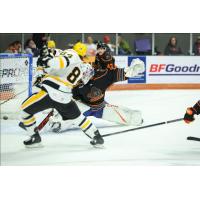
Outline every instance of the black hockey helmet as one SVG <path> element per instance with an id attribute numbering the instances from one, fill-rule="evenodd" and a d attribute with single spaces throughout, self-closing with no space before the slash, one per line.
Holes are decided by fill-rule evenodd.
<path id="1" fill-rule="evenodd" d="M 101 48 L 105 49 L 105 52 L 104 53 L 100 55 L 101 54 L 97 53 L 95 59 L 95 63 L 94 63 L 96 67 L 96 68 L 101 69 L 105 69 L 109 66 L 107 65 L 111 65 L 112 63 L 113 67 L 115 65 L 115 61 L 114 57 L 113 57 L 110 49 L 108 45 L 102 42 L 98 42 L 97 45 L 97 51 L 100 47 Z"/>
<path id="2" fill-rule="evenodd" d="M 102 48 L 106 50 L 106 51 L 110 51 L 110 49 L 108 45 L 100 41 L 98 41 L 97 46 L 97 50 L 100 48 Z"/>

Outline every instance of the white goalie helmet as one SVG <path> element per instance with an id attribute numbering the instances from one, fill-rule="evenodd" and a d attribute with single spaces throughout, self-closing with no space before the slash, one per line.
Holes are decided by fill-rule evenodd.
<path id="1" fill-rule="evenodd" d="M 83 75 L 81 79 L 84 84 L 87 84 L 89 81 L 94 75 L 94 68 L 88 63 L 82 63 L 81 65 L 82 73 Z"/>

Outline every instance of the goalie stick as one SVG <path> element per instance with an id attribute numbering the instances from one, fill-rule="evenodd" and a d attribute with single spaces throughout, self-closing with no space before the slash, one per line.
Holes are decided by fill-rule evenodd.
<path id="1" fill-rule="evenodd" d="M 176 119 L 162 122 L 158 123 L 156 123 L 144 126 L 139 127 L 126 130 L 116 132 L 103 135 L 102 136 L 102 137 L 106 137 L 110 136 L 124 133 L 132 131 L 134 131 L 138 130 L 152 127 L 162 125 L 176 122 L 181 121 L 184 119 L 182 118 L 178 118 L 180 119 Z"/>
<path id="2" fill-rule="evenodd" d="M 186 140 L 199 141 L 200 143 L 200 138 L 191 136 L 190 136 L 186 138 L 188 139 Z"/>
<path id="3" fill-rule="evenodd" d="M 53 111 L 54 113 L 53 108 L 48 114 L 41 122 L 35 129 L 37 131 L 41 131 L 44 126 L 46 125 L 49 120 L 52 115 L 53 117 Z M 19 126 L 25 130 L 26 130 L 26 128 L 22 122 L 21 123 L 20 121 Z"/>

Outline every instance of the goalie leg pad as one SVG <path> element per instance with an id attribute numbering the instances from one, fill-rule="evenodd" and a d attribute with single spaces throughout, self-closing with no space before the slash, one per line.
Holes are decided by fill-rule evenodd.
<path id="1" fill-rule="evenodd" d="M 112 122 L 114 122 L 125 125 L 132 125 L 136 126 L 141 125 L 143 121 L 142 116 L 142 114 L 140 110 L 133 110 L 125 107 L 112 105 L 108 104 L 106 104 L 105 109 L 104 107 L 102 119 Z"/>

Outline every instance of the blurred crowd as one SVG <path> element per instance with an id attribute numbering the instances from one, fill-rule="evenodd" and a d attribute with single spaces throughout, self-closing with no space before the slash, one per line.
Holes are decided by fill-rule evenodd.
<path id="1" fill-rule="evenodd" d="M 151 42 L 149 39 L 139 39 L 135 41 L 134 46 L 134 50 L 132 50 L 129 43 L 122 35 L 123 34 L 118 34 L 117 40 L 115 44 L 111 44 L 111 39 L 109 35 L 104 35 L 102 39 L 102 42 L 106 43 L 109 47 L 113 55 L 152 55 Z M 56 48 L 56 42 L 50 39 L 46 34 L 42 33 L 36 33 L 32 35 L 32 38 L 30 38 L 25 41 L 24 48 L 22 48 L 22 43 L 19 41 L 15 41 L 8 45 L 8 47 L 5 51 L 5 53 L 24 53 L 31 54 L 35 57 L 39 56 L 39 52 L 42 47 L 44 43 L 47 43 L 49 48 Z M 177 39 L 175 36 L 171 36 L 173 37 L 170 37 L 168 42 L 163 52 L 159 51 L 155 46 L 154 53 L 154 55 L 183 55 L 183 50 L 182 52 L 181 44 L 179 44 Z M 87 45 L 87 56 L 95 56 L 97 51 L 97 45 L 98 41 L 90 35 L 86 38 L 86 40 L 85 44 Z M 199 35 L 193 45 L 192 54 L 193 55 L 200 55 L 200 37 Z M 72 48 L 74 44 L 70 43 L 67 48 Z M 74 43 L 81 41 L 79 40 Z"/>

